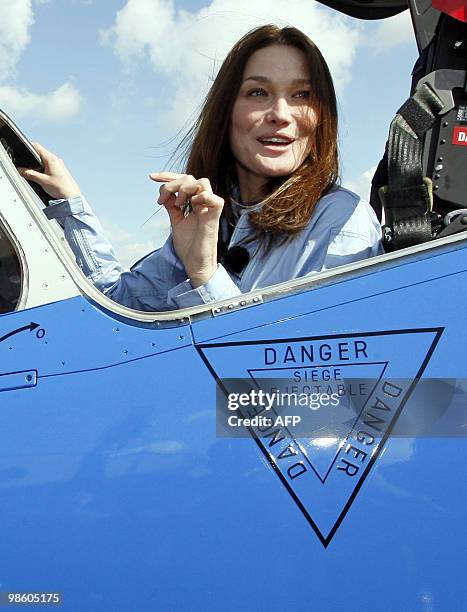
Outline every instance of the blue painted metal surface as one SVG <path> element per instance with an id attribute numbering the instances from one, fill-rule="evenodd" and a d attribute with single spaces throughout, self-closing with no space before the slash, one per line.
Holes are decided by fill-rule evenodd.
<path id="1" fill-rule="evenodd" d="M 467 379 L 466 330 L 459 320 L 466 301 L 466 249 L 445 248 L 442 254 L 417 258 L 260 306 L 168 330 L 119 321 L 82 298 L 78 298 L 0 317 L 0 375 L 38 372 L 28 387 L 0 390 L 0 521 L 1 529 L 0 590 L 62 591 L 66 610 L 279 610 L 292 607 L 309 610 L 461 610 L 467 608 L 465 573 L 465 436 L 407 438 L 395 435 L 396 420 L 408 418 L 427 398 L 421 394 L 423 380 L 442 378 Z M 288 469 L 303 458 L 290 452 L 281 459 L 270 437 L 262 440 L 216 438 L 215 377 L 274 376 L 279 372 L 322 372 L 331 365 L 376 380 L 362 411 L 384 396 L 382 372 L 387 380 L 403 379 L 382 426 L 380 439 L 373 444 L 354 476 L 338 467 L 346 450 L 319 446 L 320 433 L 299 448 L 309 462 L 306 473 L 292 478 Z M 349 435 L 362 424 L 357 418 L 349 429 Z"/>

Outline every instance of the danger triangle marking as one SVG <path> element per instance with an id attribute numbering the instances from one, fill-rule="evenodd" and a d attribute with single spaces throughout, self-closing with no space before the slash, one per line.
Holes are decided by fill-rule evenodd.
<path id="1" fill-rule="evenodd" d="M 385 331 L 312 337 L 204 344 L 196 346 L 203 360 L 226 395 L 232 392 L 229 379 L 250 379 L 252 383 L 264 385 L 264 378 L 287 378 L 292 372 L 297 379 L 305 372 L 310 376 L 323 377 L 326 369 L 327 374 L 346 371 L 347 378 L 373 380 L 356 411 L 354 406 L 353 418 L 346 418 L 340 423 L 342 434 L 332 449 L 324 443 L 322 422 L 315 435 L 306 439 L 294 437 L 285 427 L 250 428 L 250 433 L 314 531 L 324 547 L 328 546 L 351 506 L 384 446 L 405 405 L 427 365 L 443 332 L 442 328 Z M 323 461 L 319 461 L 319 454 L 326 451 Z"/>
<path id="2" fill-rule="evenodd" d="M 301 384 L 285 385 L 285 393 L 293 393 L 318 391 L 330 393 L 341 390 L 352 397 L 340 396 L 338 409 L 307 411 L 302 420 L 308 423 L 307 432 L 313 436 L 298 439 L 305 463 L 311 468 L 322 483 L 326 481 L 343 439 L 347 437 L 385 371 L 388 363 L 353 364 L 322 366 L 313 366 L 316 374 L 337 370 L 342 377 L 341 384 L 331 380 L 315 382 L 307 380 Z M 305 378 L 309 368 L 303 366 L 296 368 L 270 368 L 268 372 L 274 384 L 288 376 L 290 380 Z M 264 376 L 265 372 L 261 369 L 248 371 L 256 387 L 268 392 L 273 391 Z M 286 427 L 288 434 L 294 438 L 293 432 Z M 275 417 L 280 413 L 273 411 Z"/>

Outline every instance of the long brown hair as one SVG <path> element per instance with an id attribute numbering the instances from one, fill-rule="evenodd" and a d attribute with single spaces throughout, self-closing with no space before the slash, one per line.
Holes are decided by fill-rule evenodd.
<path id="1" fill-rule="evenodd" d="M 197 120 L 181 144 L 188 150 L 186 172 L 198 178 L 207 177 L 210 181 L 214 192 L 226 200 L 223 215 L 231 222 L 230 199 L 232 184 L 236 182 L 235 161 L 231 151 L 229 137 L 232 112 L 242 81 L 245 67 L 251 55 L 256 51 L 273 44 L 295 47 L 304 53 L 311 81 L 310 104 L 316 115 L 316 121 L 310 154 L 300 167 L 289 176 L 271 179 L 267 196 L 260 211 L 251 214 L 251 220 L 260 233 L 268 233 L 271 238 L 292 236 L 306 226 L 319 199 L 336 184 L 338 177 L 337 120 L 336 97 L 329 69 L 319 49 L 305 34 L 293 27 L 280 28 L 274 25 L 266 25 L 253 29 L 237 42 L 226 57 L 208 94 Z"/>

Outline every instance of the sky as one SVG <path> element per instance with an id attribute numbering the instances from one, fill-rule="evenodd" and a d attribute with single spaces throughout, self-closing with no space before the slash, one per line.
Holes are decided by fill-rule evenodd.
<path id="1" fill-rule="evenodd" d="M 1 0 L 2 16 L 0 23 L 0 106 L 32 141 L 39 142 L 64 160 L 100 219 L 123 264 L 127 266 L 163 243 L 169 228 L 166 212 L 157 205 L 157 186 L 148 179 L 148 174 L 166 168 L 177 143 L 193 119 L 228 49 L 248 30 L 265 23 L 297 26 L 318 44 L 331 69 L 338 94 L 342 183 L 367 198 L 372 173 L 382 154 L 390 121 L 410 92 L 410 75 L 417 53 L 408 11 L 389 19 L 372 22 L 353 19 L 309 0 Z"/>

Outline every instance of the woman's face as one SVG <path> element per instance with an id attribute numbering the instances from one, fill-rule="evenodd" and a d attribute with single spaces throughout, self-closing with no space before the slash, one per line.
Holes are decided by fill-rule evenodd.
<path id="1" fill-rule="evenodd" d="M 241 85 L 233 108 L 230 129 L 230 146 L 236 161 L 236 166 L 242 200 L 251 201 L 261 197 L 264 184 L 271 178 L 290 175 L 301 165 L 311 150 L 311 138 L 316 125 L 316 115 L 310 104 L 311 83 L 304 53 L 297 48 L 274 44 L 253 53 L 246 64 Z"/>

